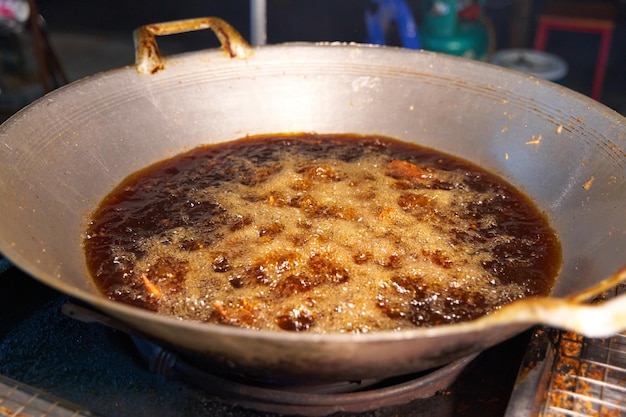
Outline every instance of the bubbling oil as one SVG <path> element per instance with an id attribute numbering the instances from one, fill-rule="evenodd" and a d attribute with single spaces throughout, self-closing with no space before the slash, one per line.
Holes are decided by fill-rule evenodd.
<path id="1" fill-rule="evenodd" d="M 474 319 L 524 297 L 549 294 L 561 263 L 559 240 L 545 217 L 526 196 L 498 177 L 466 161 L 429 149 L 383 137 L 303 134 L 263 136 L 201 147 L 132 174 L 105 198 L 92 217 L 85 239 L 86 260 L 96 284 L 108 298 L 183 319 L 268 330 L 304 331 L 326 333 L 395 330 L 460 322 Z"/>

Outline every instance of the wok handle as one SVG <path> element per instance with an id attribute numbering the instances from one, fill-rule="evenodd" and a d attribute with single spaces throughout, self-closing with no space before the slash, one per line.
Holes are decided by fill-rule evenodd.
<path id="1" fill-rule="evenodd" d="M 241 36 L 237 30 L 223 20 L 215 17 L 205 17 L 192 19 L 167 22 L 146 25 L 134 30 L 135 60 L 136 68 L 139 73 L 153 74 L 165 68 L 165 64 L 156 41 L 156 36 L 184 33 L 199 30 L 211 29 L 220 41 L 222 48 L 232 57 L 245 58 L 251 54 L 252 49 L 246 40 Z"/>
<path id="2" fill-rule="evenodd" d="M 546 326 L 574 332 L 589 338 L 599 338 L 608 337 L 626 331 L 626 293 L 607 301 L 597 304 L 582 304 L 559 299 L 547 299 L 530 305 L 525 315 L 528 321 Z"/>
<path id="3" fill-rule="evenodd" d="M 626 331 L 626 293 L 605 301 L 588 304 L 577 298 L 566 299 L 554 298 L 548 298 L 524 299 L 506 306 L 493 316 L 494 321 L 503 324 L 514 322 L 533 324 L 537 324 L 574 332 L 590 338 L 599 338 L 608 337 Z M 623 283 L 626 279 L 626 268 L 623 268 L 604 281 L 608 283 Z"/>

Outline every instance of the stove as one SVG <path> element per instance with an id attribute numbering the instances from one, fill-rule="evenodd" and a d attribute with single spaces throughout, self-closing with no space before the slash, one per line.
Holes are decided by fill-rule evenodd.
<path id="1" fill-rule="evenodd" d="M 229 378 L 198 369 L 175 353 L 120 330 L 114 320 L 94 314 L 87 307 L 45 286 L 14 267 L 8 267 L 5 272 L 0 269 L 3 301 L 0 305 L 0 416 L 172 416 L 177 415 L 243 417 L 273 417 L 283 415 L 324 415 L 373 417 L 410 416 L 465 417 L 580 416 L 626 416 L 626 370 L 626 336 L 617 335 L 609 340 L 589 341 L 573 335 L 542 328 L 529 331 L 477 355 L 465 358 L 435 371 L 378 381 L 348 381 L 330 386 L 316 385 L 301 387 L 270 386 L 265 382 Z M 606 369 L 602 375 L 597 370 L 602 359 L 606 359 Z M 591 387 L 593 377 L 603 377 L 599 385 Z M 581 401 L 567 400 L 570 391 Z M 572 360 L 578 360 L 578 367 L 573 367 Z M 585 393 L 581 387 L 590 387 Z"/>

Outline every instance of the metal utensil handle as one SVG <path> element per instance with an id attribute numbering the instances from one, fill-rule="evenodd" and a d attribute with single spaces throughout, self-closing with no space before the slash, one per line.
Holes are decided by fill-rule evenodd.
<path id="1" fill-rule="evenodd" d="M 165 68 L 165 63 L 156 41 L 156 36 L 176 34 L 200 30 L 211 29 L 219 40 L 223 49 L 232 57 L 245 58 L 251 54 L 252 49 L 246 40 L 230 25 L 221 19 L 214 17 L 205 17 L 192 19 L 167 22 L 146 25 L 134 30 L 135 57 L 137 72 L 148 74 L 153 74 Z"/>
<path id="2" fill-rule="evenodd" d="M 590 338 L 599 338 L 606 337 L 626 331 L 626 293 L 610 300 L 592 304 L 587 304 L 580 300 L 553 298 L 524 299 L 506 306 L 502 310 L 491 317 L 487 316 L 485 319 L 495 323 L 507 324 L 511 322 L 537 324 L 574 332 Z M 606 279 L 607 283 L 619 283 L 626 282 L 626 266 Z"/>

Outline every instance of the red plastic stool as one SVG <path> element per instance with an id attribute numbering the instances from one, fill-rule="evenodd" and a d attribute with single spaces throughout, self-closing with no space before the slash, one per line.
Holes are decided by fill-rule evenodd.
<path id="1" fill-rule="evenodd" d="M 591 98 L 600 101 L 609 53 L 612 35 L 614 29 L 617 10 L 614 4 L 598 1 L 582 2 L 562 1 L 549 3 L 545 11 L 539 16 L 534 48 L 538 50 L 544 50 L 547 40 L 549 30 L 557 30 L 596 33 L 601 36 L 592 88 Z"/>

